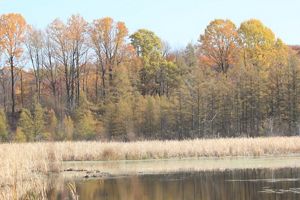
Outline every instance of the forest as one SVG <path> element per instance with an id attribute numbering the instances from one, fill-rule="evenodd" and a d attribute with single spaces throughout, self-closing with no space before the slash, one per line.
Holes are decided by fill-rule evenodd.
<path id="1" fill-rule="evenodd" d="M 195 38 L 197 42 L 187 44 L 185 48 L 175 50 L 150 30 L 142 29 L 130 34 L 124 22 L 116 21 L 108 17 L 87 22 L 81 15 L 72 15 L 66 22 L 56 19 L 42 30 L 28 24 L 22 15 L 14 13 L 0 15 L 0 142 L 64 141 L 73 140 L 130 141 L 160 139 L 158 140 L 227 137 L 291 136 L 300 134 L 300 68 L 299 57 L 300 47 L 287 45 L 259 20 L 250 19 L 237 26 L 230 20 L 217 19 L 210 22 L 203 33 L 199 33 L 199 38 Z"/>

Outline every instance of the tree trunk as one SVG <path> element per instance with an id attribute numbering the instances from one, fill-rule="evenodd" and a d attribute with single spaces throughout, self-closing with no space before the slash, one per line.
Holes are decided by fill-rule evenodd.
<path id="1" fill-rule="evenodd" d="M 21 106 L 23 109 L 24 103 L 24 95 L 23 80 L 23 72 L 21 68 L 20 72 L 20 76 L 21 86 Z"/>
<path id="2" fill-rule="evenodd" d="M 11 76 L 11 91 L 12 105 L 11 109 L 13 117 L 15 114 L 15 77 L 14 68 L 15 70 L 14 63 L 12 55 L 10 58 Z"/>

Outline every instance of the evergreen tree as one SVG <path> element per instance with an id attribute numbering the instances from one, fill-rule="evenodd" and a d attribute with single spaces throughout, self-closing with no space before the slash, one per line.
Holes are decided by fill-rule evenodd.
<path id="1" fill-rule="evenodd" d="M 25 108 L 23 108 L 21 112 L 20 118 L 18 123 L 18 127 L 22 133 L 24 133 L 26 137 L 26 141 L 33 141 L 35 138 L 33 121 L 32 120 L 32 116 L 29 110 Z"/>
<path id="2" fill-rule="evenodd" d="M 127 135 L 130 131 L 132 121 L 130 118 L 130 105 L 127 104 L 126 100 L 121 100 L 117 103 L 112 103 L 108 105 L 107 106 L 105 118 L 106 126 L 106 132 L 110 139 L 125 140 L 127 139 Z"/>
<path id="3" fill-rule="evenodd" d="M 32 115 L 34 137 L 37 139 L 39 139 L 43 138 L 43 133 L 45 125 L 44 116 L 44 111 L 42 107 L 39 103 L 35 103 L 34 105 L 33 116 Z"/>
<path id="4" fill-rule="evenodd" d="M 46 126 L 47 133 L 44 134 L 44 137 L 47 139 L 53 139 L 57 138 L 58 126 L 58 121 L 55 113 L 53 109 L 51 109 L 47 114 L 47 128 Z"/>
<path id="5" fill-rule="evenodd" d="M 75 123 L 76 121 L 75 130 L 76 138 L 79 139 L 92 139 L 94 138 L 96 134 L 95 127 L 96 123 L 94 117 L 91 112 L 89 108 L 89 103 L 84 95 L 81 95 L 79 107 L 76 109 L 75 114 Z"/>
<path id="6" fill-rule="evenodd" d="M 15 137 L 14 141 L 15 140 L 17 142 L 22 142 L 20 143 L 25 142 L 27 141 L 27 140 L 26 136 L 22 130 L 22 129 L 18 127 L 16 130 Z"/>
<path id="7" fill-rule="evenodd" d="M 96 124 L 93 116 L 90 110 L 82 110 L 77 112 L 82 112 L 80 113 L 80 117 L 78 120 L 76 124 L 76 134 L 78 139 L 92 139 L 94 138 L 96 134 L 95 127 Z"/>
<path id="8" fill-rule="evenodd" d="M 5 112 L 1 109 L 0 110 L 0 141 L 4 141 L 7 140 L 8 135 L 7 124 L 6 116 Z"/>
<path id="9" fill-rule="evenodd" d="M 63 120 L 63 126 L 64 138 L 68 140 L 72 140 L 73 138 L 74 126 L 73 121 L 70 116 L 65 116 Z M 62 138 L 61 136 L 60 138 Z"/>
<path id="10" fill-rule="evenodd" d="M 144 115 L 144 132 L 145 136 L 149 138 L 154 137 L 155 134 L 157 130 L 158 124 L 158 112 L 159 114 L 158 107 L 159 103 L 157 102 L 155 98 L 151 96 L 147 96 L 146 99 L 146 107 Z"/>
<path id="11" fill-rule="evenodd" d="M 133 90 L 132 84 L 129 78 L 129 70 L 125 66 L 121 66 L 117 69 L 115 78 L 113 82 L 112 92 L 110 98 L 110 103 L 106 106 L 104 118 L 105 119 L 106 129 L 107 135 L 111 138 L 123 140 L 127 140 L 130 134 L 130 138 L 134 138 L 135 136 L 133 125 L 132 113 L 133 115 L 132 105 L 134 89 Z"/>

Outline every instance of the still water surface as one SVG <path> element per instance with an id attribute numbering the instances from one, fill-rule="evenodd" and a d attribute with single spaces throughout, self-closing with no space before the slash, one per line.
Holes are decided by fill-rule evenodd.
<path id="1" fill-rule="evenodd" d="M 54 200 L 59 199 L 72 199 L 72 195 L 78 197 L 78 199 L 87 200 L 97 199 L 102 200 L 296 200 L 300 199 L 300 168 L 285 168 L 276 170 L 268 169 L 243 169 L 219 171 L 183 172 L 170 173 L 166 174 L 146 175 L 139 175 L 121 176 L 106 178 L 80 180 L 76 180 L 71 182 L 67 182 L 50 190 L 48 194 L 48 199 Z"/>

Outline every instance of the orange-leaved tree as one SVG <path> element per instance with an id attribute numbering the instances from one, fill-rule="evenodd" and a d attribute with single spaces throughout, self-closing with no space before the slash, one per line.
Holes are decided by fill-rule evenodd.
<path id="1" fill-rule="evenodd" d="M 202 55 L 208 63 L 214 67 L 217 67 L 217 70 L 226 73 L 230 66 L 234 64 L 238 57 L 238 33 L 235 25 L 232 21 L 228 20 L 217 19 L 211 22 L 207 27 L 204 34 L 200 36 L 199 42 L 201 43 L 200 47 L 200 51 Z"/>
<path id="2" fill-rule="evenodd" d="M 22 15 L 13 13 L 9 13 L 11 14 L 5 14 L 1 16 L 0 17 L 0 23 L 1 31 L 3 34 L 2 43 L 3 53 L 6 55 L 8 64 L 10 65 L 11 79 L 11 90 L 12 106 L 11 110 L 13 115 L 15 112 L 16 101 L 15 92 L 15 71 L 16 63 L 23 53 L 23 47 L 25 38 L 26 26 L 27 28 L 26 22 Z"/>

